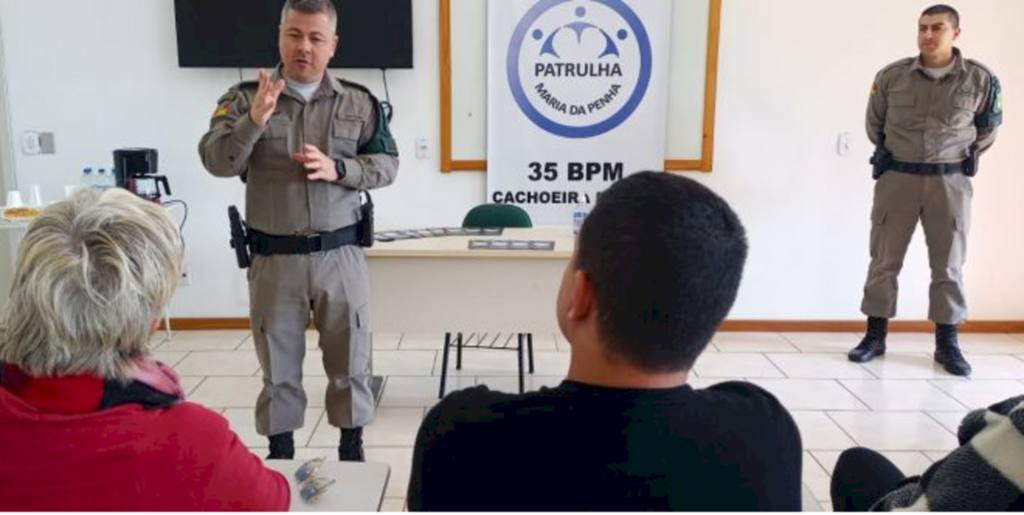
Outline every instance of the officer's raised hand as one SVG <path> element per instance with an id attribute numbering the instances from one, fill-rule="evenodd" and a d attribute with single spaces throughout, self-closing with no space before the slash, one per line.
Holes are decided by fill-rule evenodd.
<path id="1" fill-rule="evenodd" d="M 324 154 L 314 145 L 306 144 L 304 147 L 305 152 L 294 154 L 293 159 L 298 162 L 302 163 L 307 173 L 307 180 L 312 181 L 322 181 L 333 182 L 339 180 L 340 176 L 337 170 L 337 163 L 333 160 Z"/>
<path id="2" fill-rule="evenodd" d="M 253 100 L 253 104 L 250 113 L 251 120 L 256 124 L 262 127 L 265 126 L 276 108 L 277 102 L 280 95 L 286 87 L 286 81 L 283 79 L 279 79 L 275 82 L 271 82 L 269 73 L 265 70 L 261 69 L 259 73 L 259 83 L 258 90 Z"/>

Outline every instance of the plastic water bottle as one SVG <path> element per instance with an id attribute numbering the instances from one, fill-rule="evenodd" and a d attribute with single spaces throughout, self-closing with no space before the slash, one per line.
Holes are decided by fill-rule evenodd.
<path id="1" fill-rule="evenodd" d="M 84 189 L 90 189 L 94 188 L 96 184 L 95 179 L 92 168 L 84 168 L 80 180 L 80 187 Z"/>
<path id="2" fill-rule="evenodd" d="M 95 188 L 101 191 L 101 192 L 115 187 L 115 179 L 112 174 L 107 174 L 106 169 L 100 168 L 95 179 Z"/>

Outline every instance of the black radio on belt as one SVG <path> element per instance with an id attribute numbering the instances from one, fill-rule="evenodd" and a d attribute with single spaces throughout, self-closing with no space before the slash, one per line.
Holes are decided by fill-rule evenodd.
<path id="1" fill-rule="evenodd" d="M 372 199 L 368 191 L 363 190 L 360 192 L 366 195 L 366 202 L 360 205 L 360 212 L 361 218 L 358 224 L 357 234 L 358 236 L 358 242 L 361 247 L 368 248 L 373 246 L 374 242 L 374 207 Z"/>

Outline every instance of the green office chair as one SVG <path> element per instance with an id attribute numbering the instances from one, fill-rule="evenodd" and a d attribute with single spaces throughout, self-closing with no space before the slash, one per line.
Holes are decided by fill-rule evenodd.
<path id="1" fill-rule="evenodd" d="M 468 348 L 518 351 L 519 393 L 525 392 L 523 353 L 524 343 L 526 344 L 530 374 L 535 373 L 532 333 L 516 333 L 516 346 L 510 346 L 511 338 L 499 339 L 500 335 L 489 339 L 486 334 L 479 335 L 474 344 L 465 345 L 462 332 L 456 332 L 453 341 L 452 332 L 446 332 L 441 373 L 439 398 L 443 398 L 446 390 L 446 380 L 448 367 L 449 349 L 453 344 L 456 348 L 456 370 L 462 370 L 462 348 Z M 468 212 L 463 221 L 463 227 L 533 228 L 532 221 L 528 213 L 520 207 L 509 204 L 483 204 L 475 207 Z"/>
<path id="2" fill-rule="evenodd" d="M 509 204 L 484 204 L 475 207 L 468 212 L 464 219 L 462 227 L 468 227 L 533 228 L 532 221 L 528 213 L 518 206 Z"/>

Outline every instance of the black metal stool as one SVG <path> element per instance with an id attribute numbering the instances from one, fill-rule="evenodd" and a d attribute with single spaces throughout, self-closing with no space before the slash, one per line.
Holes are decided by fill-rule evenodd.
<path id="1" fill-rule="evenodd" d="M 446 332 L 442 363 L 439 398 L 443 398 L 446 390 L 446 383 L 450 348 L 454 345 L 456 349 L 456 370 L 462 370 L 462 348 L 494 350 L 501 350 L 516 351 L 518 356 L 519 393 L 525 393 L 523 351 L 525 341 L 528 355 L 529 373 L 535 373 L 532 333 L 516 333 L 517 343 L 514 347 L 509 347 L 510 337 L 505 340 L 503 345 L 496 345 L 500 336 L 485 344 L 486 333 L 478 338 L 476 345 L 465 345 L 463 341 L 463 333 L 457 332 L 453 342 L 452 332 Z"/>

